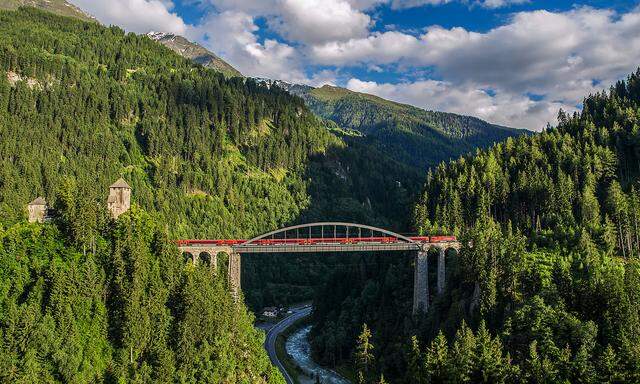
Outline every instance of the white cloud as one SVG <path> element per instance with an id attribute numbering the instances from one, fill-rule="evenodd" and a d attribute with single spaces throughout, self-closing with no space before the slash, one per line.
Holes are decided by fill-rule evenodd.
<path id="1" fill-rule="evenodd" d="M 241 12 L 256 17 L 264 17 L 271 28 L 281 36 L 292 41 L 308 44 L 315 44 L 336 40 L 340 41 L 352 38 L 363 37 L 368 34 L 371 18 L 361 10 L 378 4 L 380 0 L 238 0 L 208 0 L 219 12 L 232 11 Z"/>
<path id="2" fill-rule="evenodd" d="M 397 31 L 390 31 L 382 33 L 376 32 L 365 38 L 359 39 L 351 39 L 345 42 L 334 41 L 323 44 L 310 47 L 310 53 L 314 61 L 320 64 L 331 65 L 349 65 L 361 63 L 386 64 L 400 61 L 404 58 L 412 58 L 415 54 L 415 50 L 421 50 L 423 49 L 418 39 L 413 36 Z"/>
<path id="3" fill-rule="evenodd" d="M 355 9 L 362 10 L 367 10 L 372 9 L 382 4 L 384 4 L 388 2 L 388 0 L 347 0 Z"/>
<path id="4" fill-rule="evenodd" d="M 512 5 L 526 3 L 531 0 L 346 0 L 354 9 L 361 10 L 369 10 L 381 5 L 387 5 L 394 9 L 403 9 L 427 6 L 437 6 L 455 2 L 481 6 L 487 8 L 494 8 L 507 7 Z M 277 12 L 279 0 L 204 0 L 215 6 L 219 11 L 230 10 L 240 10 L 254 14 L 268 14 Z M 304 4 L 308 0 L 297 0 L 298 3 Z"/>
<path id="5" fill-rule="evenodd" d="M 431 28 L 421 39 L 425 49 L 413 58 L 419 64 L 437 66 L 438 72 L 448 80 L 458 83 L 470 83 L 517 93 L 532 92 L 542 94 L 551 94 L 556 98 L 575 100 L 593 89 L 592 80 L 608 83 L 613 82 L 621 76 L 634 70 L 640 62 L 640 13 L 634 12 L 623 15 L 619 19 L 612 11 L 582 8 L 565 13 L 553 13 L 545 11 L 518 13 L 509 24 L 492 30 L 482 35 L 460 29 Z"/>
<path id="6" fill-rule="evenodd" d="M 302 69 L 301 57 L 294 47 L 269 38 L 260 44 L 255 33 L 259 29 L 251 15 L 237 11 L 225 11 L 218 14 L 211 14 L 197 29 L 198 33 L 206 39 L 202 44 L 228 60 L 243 73 L 253 76 L 266 77 L 296 82 L 307 82 L 308 80 Z"/>
<path id="7" fill-rule="evenodd" d="M 371 20 L 369 16 L 355 8 L 345 0 L 266 0 L 262 1 L 244 0 L 237 1 L 223 0 L 209 0 L 216 10 L 208 15 L 196 29 L 196 34 L 206 38 L 200 38 L 204 45 L 221 56 L 244 73 L 251 76 L 267 77 L 289 81 L 310 84 L 335 83 L 335 71 L 325 71 L 309 76 L 305 73 L 305 65 L 309 64 L 303 48 L 273 39 L 267 39 L 261 42 L 258 36 L 258 27 L 254 21 L 259 17 L 264 17 L 271 28 L 281 36 L 302 45 L 322 43 L 331 40 L 338 41 L 367 35 Z"/>
<path id="8" fill-rule="evenodd" d="M 279 2 L 280 8 L 279 15 L 270 21 L 270 25 L 284 37 L 294 41 L 310 44 L 315 44 L 330 41 L 339 41 L 366 36 L 371 22 L 370 16 L 352 7 L 350 3 L 344 0 L 282 0 Z"/>
<path id="9" fill-rule="evenodd" d="M 374 66 L 382 64 L 416 69 L 432 68 L 438 76 L 446 80 L 448 93 L 456 88 L 464 90 L 493 89 L 504 98 L 493 97 L 509 106 L 522 108 L 532 116 L 540 117 L 542 101 L 527 105 L 517 100 L 529 100 L 527 94 L 541 95 L 544 100 L 562 100 L 562 104 L 574 106 L 587 94 L 607 86 L 636 69 L 640 62 L 640 8 L 620 16 L 612 11 L 584 7 L 561 13 L 542 11 L 516 13 L 509 23 L 484 33 L 479 33 L 460 28 L 429 27 L 423 35 L 416 37 L 399 32 L 374 33 L 364 38 L 318 45 L 311 47 L 311 55 L 315 61 L 325 64 Z M 532 127 L 536 125 L 522 121 L 516 114 L 494 114 L 500 121 L 511 125 Z M 479 116 L 488 116 L 477 108 L 475 113 Z M 546 102 L 551 106 L 559 103 Z M 510 116 L 515 120 L 504 120 Z"/>
<path id="10" fill-rule="evenodd" d="M 219 12 L 230 11 L 238 11 L 253 15 L 260 15 L 273 14 L 277 13 L 278 5 L 278 0 L 203 0 L 214 6 Z"/>
<path id="11" fill-rule="evenodd" d="M 469 0 L 390 0 L 391 8 L 396 9 L 411 8 L 425 6 L 425 5 L 436 6 L 456 2 L 469 3 Z M 470 4 L 479 6 L 485 8 L 493 8 L 491 9 L 506 7 L 513 5 L 526 3 L 530 0 L 476 0 L 470 3 Z"/>
<path id="12" fill-rule="evenodd" d="M 426 5 L 440 5 L 450 3 L 456 0 L 392 0 L 391 5 L 392 9 L 412 8 L 416 7 L 420 7 Z"/>
<path id="13" fill-rule="evenodd" d="M 477 3 L 481 6 L 485 8 L 498 8 L 505 7 L 518 4 L 528 3 L 530 1 L 528 0 L 484 0 L 482 1 L 478 1 Z"/>
<path id="14" fill-rule="evenodd" d="M 166 32 L 170 32 L 183 35 L 187 34 L 188 26 L 178 15 L 170 11 L 174 5 L 171 1 L 163 0 L 111 0 L 107 1 L 85 0 L 70 0 L 70 2 L 94 16 L 101 22 L 107 25 L 117 25 L 129 31 L 140 33 L 145 33 L 153 30 Z"/>

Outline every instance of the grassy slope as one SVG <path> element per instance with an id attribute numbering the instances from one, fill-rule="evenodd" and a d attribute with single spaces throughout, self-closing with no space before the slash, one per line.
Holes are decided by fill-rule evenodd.
<path id="1" fill-rule="evenodd" d="M 344 88 L 336 87 L 326 85 L 312 90 L 308 93 L 313 97 L 328 104 L 334 104 L 347 101 L 352 103 L 363 102 L 370 104 L 386 113 L 392 114 L 393 113 L 401 115 L 401 117 L 415 123 L 421 123 L 427 125 L 448 135 L 460 137 L 472 136 L 480 132 L 475 132 L 481 128 L 485 131 L 492 131 L 497 134 L 502 132 L 508 135 L 515 135 L 521 133 L 521 130 L 488 123 L 476 118 L 449 113 L 424 110 L 410 105 L 394 102 L 374 95 L 352 91 Z M 441 122 L 446 117 L 456 120 L 453 124 L 446 125 Z M 459 133 L 454 130 L 457 128 L 462 129 Z"/>
<path id="2" fill-rule="evenodd" d="M 21 6 L 31 6 L 52 12 L 59 15 L 73 17 L 86 21 L 95 21 L 95 19 L 77 7 L 63 0 L 0 0 L 0 9 L 14 10 Z"/>
<path id="3" fill-rule="evenodd" d="M 369 142 L 398 161 L 423 171 L 439 163 L 473 151 L 478 147 L 486 147 L 507 137 L 520 135 L 525 131 L 487 123 L 477 118 L 448 113 L 424 110 L 413 106 L 394 102 L 369 94 L 354 92 L 343 88 L 328 86 L 317 88 L 302 86 L 290 86 L 289 90 L 303 98 L 312 111 L 321 117 L 332 121 L 342 128 L 359 131 L 368 137 Z"/>

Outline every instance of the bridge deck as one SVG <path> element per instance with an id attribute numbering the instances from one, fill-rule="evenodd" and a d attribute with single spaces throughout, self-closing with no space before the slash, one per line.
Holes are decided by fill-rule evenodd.
<path id="1" fill-rule="evenodd" d="M 266 243 L 251 244 L 240 242 L 233 244 L 220 244 L 210 241 L 190 241 L 179 243 L 179 248 L 184 252 L 188 252 L 199 253 L 204 251 L 208 251 L 216 253 L 222 252 L 245 253 L 311 253 L 334 252 L 361 252 L 394 251 L 415 251 L 426 250 L 433 247 L 446 249 L 450 248 L 459 249 L 460 245 L 457 241 L 435 242 L 413 242 L 409 243 L 405 242 L 378 242 L 365 241 L 361 242 L 327 243 L 316 241 L 311 243 L 307 242 Z"/>
<path id="2" fill-rule="evenodd" d="M 303 253 L 336 252 L 354 252 L 377 251 L 416 251 L 420 249 L 420 245 L 415 243 L 354 243 L 352 244 L 285 244 L 263 245 L 240 245 L 231 247 L 235 252 L 242 253 Z"/>
<path id="3" fill-rule="evenodd" d="M 389 251 L 424 251 L 432 247 L 441 248 L 460 248 L 455 236 L 417 236 L 403 235 L 379 228 L 360 224 L 337 222 L 320 222 L 318 223 L 302 224 L 276 230 L 247 240 L 237 239 L 227 239 L 177 240 L 180 250 L 198 252 L 204 251 L 215 252 L 254 253 L 293 253 L 344 252 Z"/>

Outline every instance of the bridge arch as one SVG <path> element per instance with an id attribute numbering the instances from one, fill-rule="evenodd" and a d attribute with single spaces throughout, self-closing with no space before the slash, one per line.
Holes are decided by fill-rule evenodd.
<path id="1" fill-rule="evenodd" d="M 207 265 L 212 266 L 213 264 L 213 257 L 212 252 L 204 250 L 198 253 L 198 262 L 204 264 L 202 265 Z"/>
<path id="2" fill-rule="evenodd" d="M 329 238 L 332 232 L 334 238 L 338 228 L 344 228 L 346 231 L 346 237 L 349 238 L 349 229 L 353 229 L 358 231 L 351 233 L 359 235 L 354 237 L 362 237 L 362 230 L 368 231 L 372 235 L 375 233 L 383 234 L 406 243 L 418 244 L 417 242 L 406 236 L 382 228 L 360 224 L 344 222 L 318 222 L 316 223 L 310 223 L 291 226 L 279 229 L 257 236 L 238 245 L 237 247 L 241 247 L 251 245 L 256 243 L 260 240 L 271 238 L 275 238 L 276 235 L 282 234 L 286 237 L 287 232 L 309 229 L 309 238 L 318 239 L 318 237 L 311 237 L 313 227 L 314 228 L 320 228 L 321 239 L 325 237 L 324 227 L 334 228 L 333 232 L 329 231 L 327 234 Z"/>
<path id="3" fill-rule="evenodd" d="M 192 252 L 188 251 L 182 251 L 181 254 L 183 261 L 188 262 L 193 262 L 194 258 L 194 254 Z"/>

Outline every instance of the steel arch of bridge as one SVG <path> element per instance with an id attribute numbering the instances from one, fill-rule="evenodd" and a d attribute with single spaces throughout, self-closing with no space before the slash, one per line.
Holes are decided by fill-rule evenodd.
<path id="1" fill-rule="evenodd" d="M 403 235 L 391 231 L 376 227 L 367 225 L 344 222 L 319 222 L 317 223 L 310 223 L 297 225 L 279 229 L 269 232 L 253 238 L 239 245 L 240 246 L 250 245 L 260 240 L 269 238 L 281 233 L 286 234 L 287 232 L 302 229 L 321 227 L 321 228 L 328 227 L 338 228 L 337 227 L 364 229 L 372 232 L 379 232 L 404 241 L 408 243 L 416 243 L 415 241 Z"/>
<path id="2" fill-rule="evenodd" d="M 233 246 L 234 252 L 245 253 L 317 252 L 342 252 L 365 251 L 384 251 L 419 250 L 422 244 L 406 236 L 374 226 L 344 222 L 318 222 L 291 226 L 268 232 Z M 309 244 L 299 243 L 306 238 L 300 235 L 300 230 L 308 230 L 308 239 L 313 242 Z M 336 238 L 337 228 L 345 230 L 345 237 Z M 320 237 L 312 236 L 314 228 L 320 228 Z M 287 239 L 287 233 L 296 231 L 296 237 Z M 362 230 L 371 232 L 371 236 L 363 237 Z M 325 234 L 330 233 L 332 228 L 333 236 L 326 237 Z M 374 232 L 384 237 L 373 237 Z M 298 240 L 293 243 L 287 243 L 286 240 Z M 350 229 L 354 235 L 350 237 Z M 328 227 L 329 231 L 324 230 Z"/>

